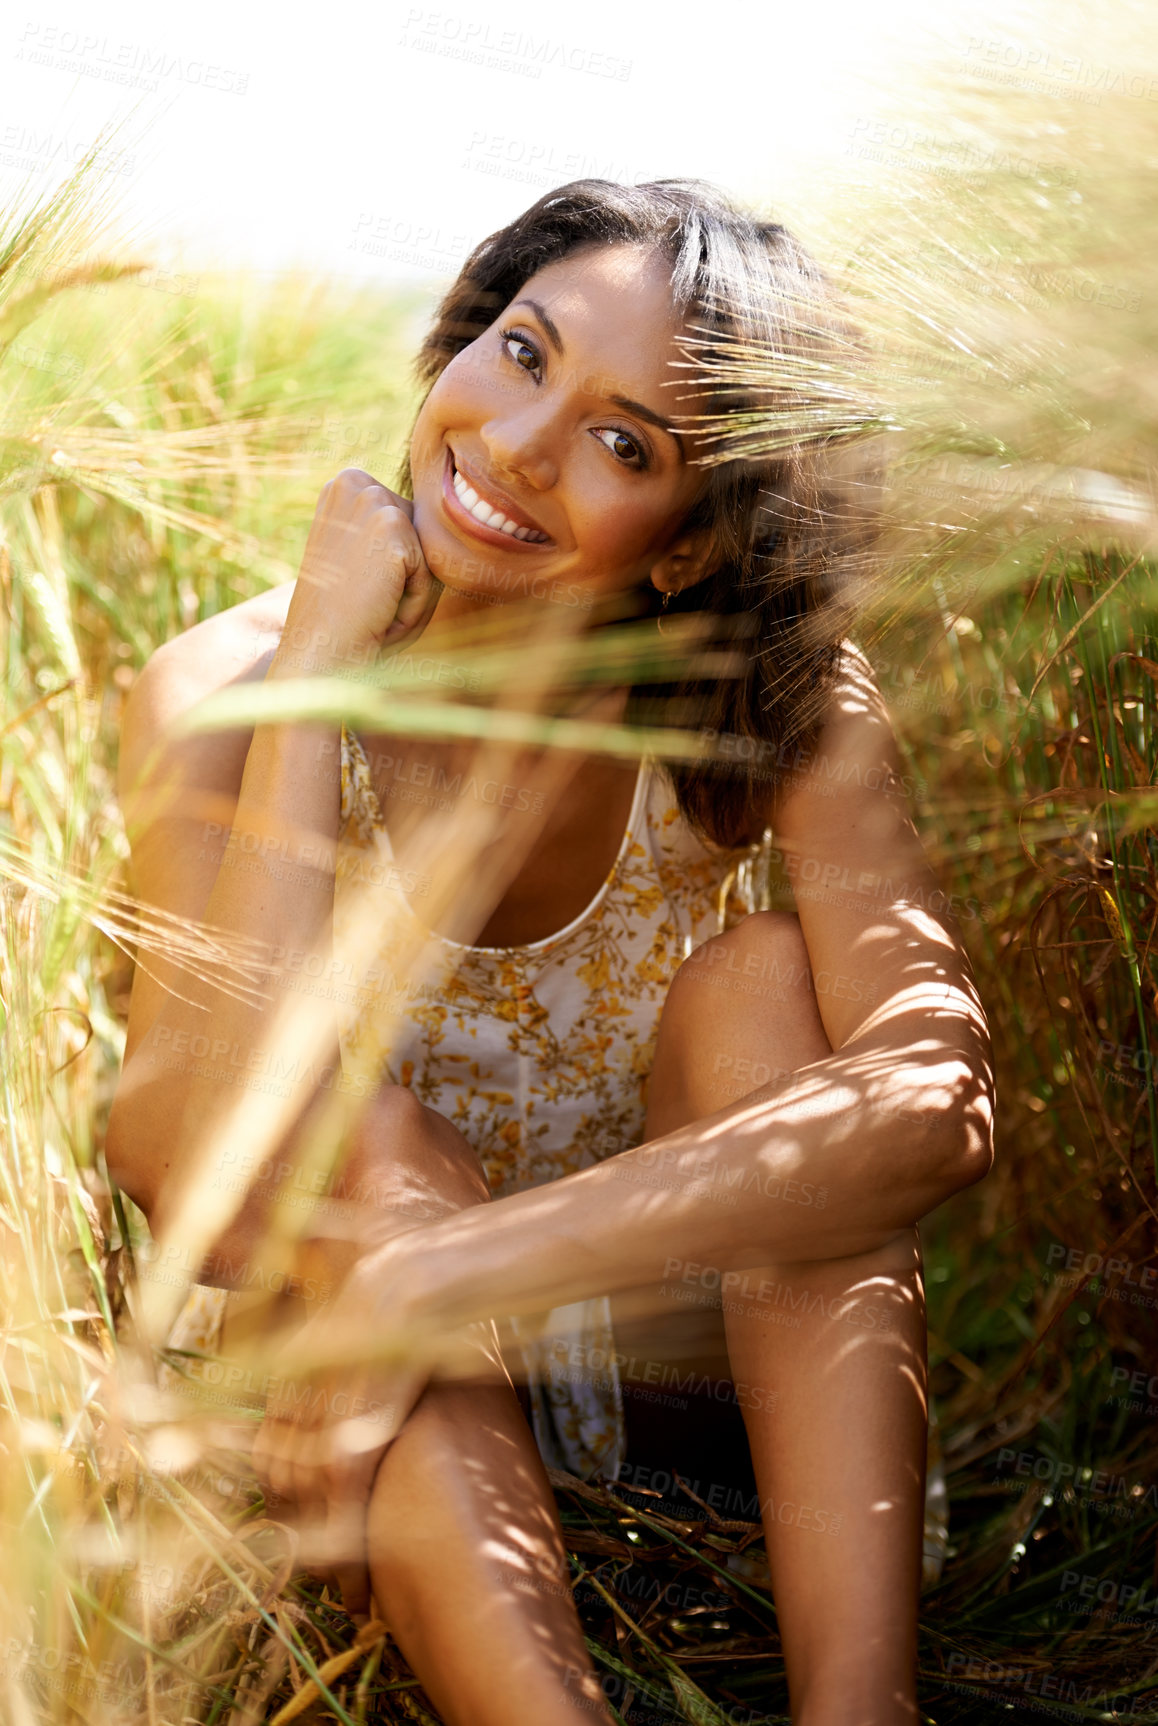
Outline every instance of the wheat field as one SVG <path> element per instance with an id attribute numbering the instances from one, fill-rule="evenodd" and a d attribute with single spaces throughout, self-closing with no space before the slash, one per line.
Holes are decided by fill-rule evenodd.
<path id="1" fill-rule="evenodd" d="M 994 1173 L 924 1223 L 932 1387 L 951 1503 L 945 1570 L 922 1602 L 922 1717 L 941 1726 L 1045 1710 L 1076 1720 L 1158 1721 L 1158 849 L 1157 625 L 1158 247 L 1151 186 L 1158 155 L 1158 80 L 1134 11 L 1121 7 L 1097 37 L 1031 54 L 1012 32 L 857 134 L 842 181 L 806 235 L 843 286 L 865 333 L 849 421 L 883 449 L 884 558 L 860 597 L 860 629 L 903 745 L 918 825 L 958 919 L 996 1037 L 1000 1129 Z M 295 574 L 319 487 L 341 466 L 360 465 L 392 483 L 415 399 L 407 367 L 432 298 L 308 281 L 175 277 L 109 244 L 101 144 L 54 196 L 0 212 L 0 556 L 3 710 L 0 720 L 2 1409 L 0 1413 L 4 1716 L 15 1724 L 435 1719 L 387 1633 L 355 1628 L 319 1584 L 295 1573 L 293 1540 L 218 1435 L 210 1405 L 163 1396 L 142 1304 L 143 1220 L 107 1180 L 101 1138 L 120 1064 L 133 962 L 160 950 L 196 968 L 210 963 L 196 936 L 131 900 L 114 772 L 124 699 L 153 648 L 191 624 Z M 616 1718 L 706 1722 L 787 1720 L 783 1663 L 769 1591 L 737 1561 L 759 1529 L 649 1514 L 606 1489 L 557 1480 L 579 1608 Z M 729 362 L 783 394 L 776 356 L 746 353 Z M 662 1590 L 671 1579 L 714 1607 L 669 1611 Z M 834 377 L 824 411 L 852 397 Z M 744 435 L 776 437 L 775 414 Z"/>

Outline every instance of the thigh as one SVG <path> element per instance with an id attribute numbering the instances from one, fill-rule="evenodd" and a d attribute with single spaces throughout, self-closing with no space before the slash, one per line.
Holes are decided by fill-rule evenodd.
<path id="1" fill-rule="evenodd" d="M 644 1142 L 668 1134 L 724 1108 L 760 1086 L 788 1081 L 793 1071 L 831 1053 L 813 993 L 806 945 L 797 918 L 781 913 L 756 913 L 700 947 L 678 970 L 664 1005 L 649 1087 Z M 616 1298 L 612 1306 L 624 1399 L 628 1460 L 620 1479 L 642 1485 L 679 1472 L 721 1514 L 760 1516 L 744 1417 L 736 1398 L 721 1300 L 709 1274 Z"/>

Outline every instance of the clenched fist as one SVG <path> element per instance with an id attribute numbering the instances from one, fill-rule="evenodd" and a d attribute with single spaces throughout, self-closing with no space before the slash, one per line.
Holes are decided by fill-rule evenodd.
<path id="1" fill-rule="evenodd" d="M 419 636 L 429 622 L 443 586 L 429 571 L 412 519 L 414 506 L 360 469 L 344 469 L 321 490 L 274 667 L 290 673 L 339 671 L 352 664 L 368 664 L 382 650 L 394 650 Z"/>

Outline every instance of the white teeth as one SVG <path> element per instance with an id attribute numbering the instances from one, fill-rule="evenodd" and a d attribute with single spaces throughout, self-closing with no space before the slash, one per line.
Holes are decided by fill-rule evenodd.
<path id="1" fill-rule="evenodd" d="M 480 498 L 478 494 L 455 469 L 452 482 L 457 496 L 471 515 L 481 523 L 497 529 L 508 535 L 525 541 L 542 542 L 548 537 L 540 532 L 517 525 L 502 513 Z"/>

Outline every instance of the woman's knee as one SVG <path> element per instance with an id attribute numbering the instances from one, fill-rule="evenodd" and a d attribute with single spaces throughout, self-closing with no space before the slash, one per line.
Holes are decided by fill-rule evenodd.
<path id="1" fill-rule="evenodd" d="M 797 987 L 806 981 L 809 971 L 809 956 L 798 916 L 789 912 L 766 910 L 751 913 L 725 931 L 703 942 L 680 966 L 677 976 L 719 972 L 744 977 L 758 984 L 769 983 L 774 986 Z"/>
<path id="2" fill-rule="evenodd" d="M 723 1108 L 757 1088 L 786 1080 L 798 1069 L 831 1052 L 813 993 L 809 956 L 797 917 L 769 910 L 751 914 L 729 930 L 701 944 L 678 969 L 664 1005 L 649 1088 L 648 1135 L 657 1136 Z"/>
<path id="3" fill-rule="evenodd" d="M 811 1045 L 823 1034 L 812 986 L 810 959 L 798 918 L 788 912 L 764 911 L 753 913 L 727 931 L 702 943 L 682 964 L 674 977 L 664 1012 L 664 1024 L 673 1019 L 679 1028 L 710 1028 L 727 1033 L 736 1025 L 763 1027 L 768 1033 L 795 1026 Z M 799 1065 L 817 1056 L 811 1052 L 792 1064 Z"/>
<path id="4" fill-rule="evenodd" d="M 491 1198 L 486 1176 L 476 1151 L 447 1118 L 422 1103 L 407 1086 L 387 1084 L 381 1086 L 365 1107 L 351 1132 L 342 1177 L 347 1186 L 351 1179 L 391 1186 L 400 1181 L 422 1188 L 430 1197 L 445 1200 L 452 1208 L 484 1202 Z"/>

